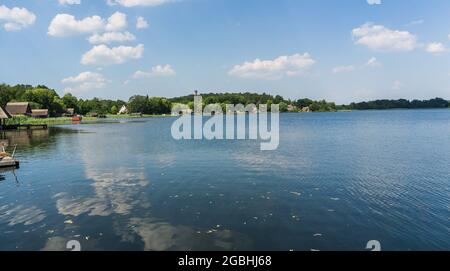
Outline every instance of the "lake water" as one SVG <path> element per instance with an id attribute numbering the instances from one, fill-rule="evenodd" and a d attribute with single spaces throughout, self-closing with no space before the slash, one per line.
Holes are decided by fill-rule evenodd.
<path id="1" fill-rule="evenodd" d="M 419 111 L 376 111 L 341 113 L 283 114 L 280 119 L 280 145 L 277 151 L 262 152 L 259 141 L 174 141 L 169 133 L 173 118 L 156 118 L 53 128 L 47 131 L 11 132 L 2 135 L 11 145 L 18 144 L 18 157 L 21 161 L 21 169 L 0 173 L 0 250 L 65 250 L 67 240 L 78 240 L 84 250 L 350 250 L 364 250 L 368 240 L 379 240 L 383 250 L 450 250 L 450 110 L 423 110 Z"/>

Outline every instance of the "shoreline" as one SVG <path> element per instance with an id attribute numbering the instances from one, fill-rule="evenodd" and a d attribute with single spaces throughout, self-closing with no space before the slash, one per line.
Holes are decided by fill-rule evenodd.
<path id="1" fill-rule="evenodd" d="M 40 118 L 34 118 L 28 117 L 26 118 L 18 118 L 18 123 L 25 125 L 34 124 L 39 124 L 51 126 L 66 125 L 72 124 L 73 122 L 71 117 L 53 117 L 38 119 Z M 106 118 L 88 117 L 83 117 L 82 124 L 83 122 L 90 123 L 96 122 L 98 121 L 111 120 L 132 119 L 153 118 L 166 117 L 171 115 L 144 115 L 140 116 L 126 115 L 106 115 Z"/>
<path id="2" fill-rule="evenodd" d="M 73 122 L 71 117 L 51 117 L 44 119 L 34 118 L 28 117 L 26 118 L 17 118 L 21 120 L 17 122 L 24 125 L 32 125 L 36 124 L 41 125 L 48 125 L 49 127 L 61 125 L 69 125 Z M 303 114 L 326 113 L 341 113 L 362 112 L 385 111 L 400 111 L 423 110 L 449 110 L 449 108 L 393 108 L 389 109 L 385 109 L 347 110 L 326 111 L 304 112 L 280 112 L 280 114 L 298 114 L 303 115 Z M 107 114 L 106 118 L 88 117 L 84 117 L 82 122 L 88 123 L 92 123 L 101 122 L 107 120 L 137 119 L 163 118 L 164 117 L 178 117 L 169 114 L 157 115 L 147 115 L 137 116 L 129 114 L 125 115 L 115 115 Z"/>

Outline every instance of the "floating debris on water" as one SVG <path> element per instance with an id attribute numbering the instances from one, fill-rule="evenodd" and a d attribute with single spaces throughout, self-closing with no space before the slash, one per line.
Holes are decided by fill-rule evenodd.
<path id="1" fill-rule="evenodd" d="M 310 249 L 310 251 L 315 252 L 319 252 L 321 250 L 314 249 Z"/>
<path id="2" fill-rule="evenodd" d="M 301 196 L 301 194 L 302 193 L 298 192 L 292 191 L 294 192 L 289 192 L 292 194 L 296 196 Z"/>
<path id="3" fill-rule="evenodd" d="M 317 233 L 312 236 L 316 237 L 320 237 L 323 235 L 321 233 Z"/>
<path id="4" fill-rule="evenodd" d="M 339 201 L 341 199 L 334 197 L 330 198 L 330 199 L 335 201 Z"/>
<path id="5" fill-rule="evenodd" d="M 69 219 L 69 220 L 64 221 L 64 224 L 73 224 L 73 221 Z"/>

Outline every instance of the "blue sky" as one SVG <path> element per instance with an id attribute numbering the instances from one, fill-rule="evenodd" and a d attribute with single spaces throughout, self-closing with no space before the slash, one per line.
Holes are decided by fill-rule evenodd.
<path id="1" fill-rule="evenodd" d="M 61 95 L 68 91 L 82 98 L 94 97 L 127 99 L 134 94 L 173 97 L 190 93 L 195 89 L 205 92 L 248 91 L 278 94 L 295 99 L 303 97 L 332 100 L 341 103 L 382 98 L 412 98 L 424 99 L 439 97 L 450 99 L 450 64 L 449 60 L 450 2 L 444 0 L 245 0 L 15 0 L 0 1 L 0 82 L 11 84 L 26 83 L 35 85 L 44 84 L 56 89 Z"/>

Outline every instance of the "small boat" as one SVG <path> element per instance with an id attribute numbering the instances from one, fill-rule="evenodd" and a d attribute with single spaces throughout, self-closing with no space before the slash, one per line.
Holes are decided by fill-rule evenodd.
<path id="1" fill-rule="evenodd" d="M 14 158 L 15 153 L 17 145 L 15 147 L 12 155 L 6 152 L 4 146 L 2 146 L 2 150 L 0 153 L 0 168 L 9 168 L 13 167 L 18 168 L 20 163 L 19 162 L 18 160 Z"/>
<path id="2" fill-rule="evenodd" d="M 80 115 L 76 115 L 72 117 L 72 121 L 75 122 L 81 122 L 82 120 L 82 116 Z"/>

